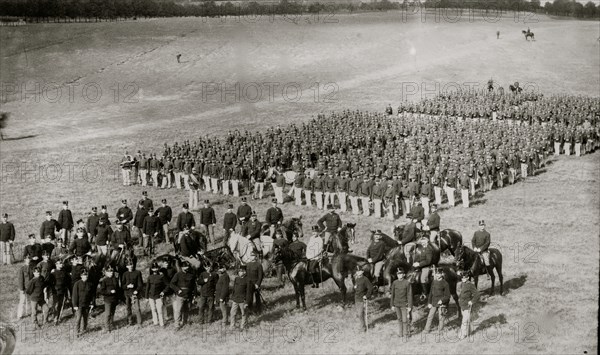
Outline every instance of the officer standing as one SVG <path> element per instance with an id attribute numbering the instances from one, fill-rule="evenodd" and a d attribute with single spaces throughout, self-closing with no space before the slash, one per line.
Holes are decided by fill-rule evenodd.
<path id="1" fill-rule="evenodd" d="M 413 306 L 413 300 L 412 287 L 409 281 L 405 279 L 405 270 L 401 268 L 398 268 L 397 273 L 397 279 L 392 283 L 391 290 L 391 295 L 390 302 L 392 311 L 395 311 L 399 322 L 399 329 L 398 336 L 401 337 L 408 338 L 410 335 L 408 319 Z"/>

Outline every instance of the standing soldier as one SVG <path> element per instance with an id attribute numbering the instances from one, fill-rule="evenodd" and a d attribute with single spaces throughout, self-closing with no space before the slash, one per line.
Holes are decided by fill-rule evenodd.
<path id="1" fill-rule="evenodd" d="M 393 184 L 391 180 L 389 180 L 384 182 L 383 186 L 385 186 L 384 193 L 384 197 L 383 195 L 384 201 L 383 205 L 384 207 L 384 214 L 386 215 L 387 219 L 393 221 L 394 219 L 394 211 L 396 198 L 395 193 L 395 189 Z"/>
<path id="2" fill-rule="evenodd" d="M 254 174 L 254 181 L 255 181 L 254 185 L 253 198 L 256 199 L 261 199 L 263 198 L 264 186 L 267 175 L 266 171 L 262 168 L 257 168 Z"/>
<path id="3" fill-rule="evenodd" d="M 338 179 L 336 184 L 337 188 L 337 194 L 341 212 L 347 212 L 347 195 L 349 188 L 350 180 L 346 171 L 344 171 Z"/>
<path id="4" fill-rule="evenodd" d="M 238 271 L 238 275 L 234 281 L 233 288 L 230 321 L 230 329 L 232 330 L 235 328 L 237 311 L 239 310 L 241 314 L 241 320 L 240 329 L 244 330 L 246 326 L 246 318 L 247 320 L 246 308 L 248 304 L 248 296 L 251 295 L 252 290 L 250 289 L 251 284 L 246 274 L 246 266 L 242 264 Z"/>
<path id="5" fill-rule="evenodd" d="M 168 286 L 168 282 L 166 279 L 165 275 L 160 272 L 158 263 L 153 262 L 150 267 L 150 272 L 147 281 L 144 296 L 148 301 L 151 310 L 153 323 L 155 326 L 159 324 L 161 328 L 165 326 L 165 311 L 164 313 L 165 304 L 163 303 L 166 292 L 165 291 Z"/>
<path id="6" fill-rule="evenodd" d="M 436 311 L 438 312 L 439 321 L 438 328 L 438 332 L 441 333 L 443 329 L 447 312 L 447 308 L 450 298 L 450 292 L 448 283 L 444 279 L 444 274 L 441 268 L 436 269 L 435 278 L 432 283 L 430 292 L 428 298 L 428 304 L 429 312 L 424 330 L 427 335 L 430 331 Z"/>
<path id="7" fill-rule="evenodd" d="M 87 331 L 89 313 L 92 306 L 94 295 L 94 284 L 88 280 L 89 275 L 87 270 L 83 270 L 81 274 L 81 279 L 76 282 L 73 286 L 72 299 L 73 308 L 76 312 L 77 326 L 77 338 Z M 64 293 L 63 296 L 59 298 L 57 318 L 54 325 L 58 325 L 60 314 L 60 310 L 62 307 L 62 300 L 64 300 Z M 83 327 L 82 323 L 83 320 Z"/>
<path id="8" fill-rule="evenodd" d="M 221 168 L 222 186 L 222 194 L 225 195 L 229 195 L 229 187 L 232 176 L 232 170 L 230 165 L 226 163 L 224 163 L 222 169 Z"/>
<path id="9" fill-rule="evenodd" d="M 104 277 L 101 281 L 99 287 L 100 294 L 103 295 L 104 299 L 105 311 L 104 309 L 105 318 L 104 322 L 105 324 L 104 332 L 111 332 L 113 329 L 114 316 L 121 291 L 118 279 L 114 275 L 113 269 L 109 264 L 104 271 Z"/>
<path id="10" fill-rule="evenodd" d="M 25 246 L 23 254 L 24 258 L 26 256 L 30 257 L 31 270 L 37 265 L 41 260 L 43 249 L 41 244 L 37 243 L 36 239 L 35 234 L 28 235 L 29 245 Z"/>
<path id="11" fill-rule="evenodd" d="M 429 216 L 430 210 L 430 201 L 432 194 L 432 188 L 428 177 L 424 176 L 422 180 L 422 184 L 420 190 L 420 197 L 422 206 L 424 210 L 424 217 L 425 217 Z"/>
<path id="12" fill-rule="evenodd" d="M 312 196 L 314 183 L 314 179 L 310 176 L 310 172 L 307 172 L 302 184 L 305 200 L 306 206 L 311 207 L 312 207 Z"/>
<path id="13" fill-rule="evenodd" d="M 231 175 L 231 182 L 233 194 L 234 197 L 239 197 L 240 195 L 240 191 L 239 187 L 240 181 L 242 177 L 243 171 L 243 170 L 238 162 L 235 167 L 233 167 Z"/>
<path id="14" fill-rule="evenodd" d="M 111 245 L 112 249 L 111 258 L 113 259 L 117 258 L 119 254 L 126 248 L 131 247 L 131 237 L 130 233 L 127 229 L 123 228 L 123 226 L 118 220 L 115 227 L 118 228 L 114 232 L 111 237 Z"/>
<path id="15" fill-rule="evenodd" d="M 319 219 L 317 223 L 321 230 L 324 234 L 324 243 L 327 247 L 332 234 L 340 231 L 343 225 L 340 217 L 335 211 L 332 205 L 327 205 L 328 213 L 323 216 Z"/>
<path id="16" fill-rule="evenodd" d="M 450 207 L 454 207 L 455 205 L 455 197 L 454 193 L 456 188 L 457 180 L 455 172 L 452 170 L 450 170 L 447 175 L 445 181 L 445 185 L 444 189 L 446 194 L 448 198 L 448 202 Z"/>
<path id="17" fill-rule="evenodd" d="M 323 173 L 319 172 L 316 178 L 314 179 L 313 184 L 314 191 L 316 203 L 317 208 L 321 210 L 323 209 L 323 194 L 325 182 L 324 183 Z"/>
<path id="18" fill-rule="evenodd" d="M 150 172 L 152 180 L 152 183 L 153 187 L 158 188 L 160 187 L 158 183 L 158 175 L 160 168 L 161 163 L 157 158 L 155 153 L 153 153 L 151 158 L 149 161 L 148 165 Z"/>
<path id="19" fill-rule="evenodd" d="M 173 164 L 173 170 L 174 174 L 175 186 L 178 189 L 182 189 L 182 174 L 184 165 L 184 161 L 182 155 L 178 155 L 174 161 Z"/>
<path id="20" fill-rule="evenodd" d="M 56 261 L 56 269 L 52 271 L 51 277 L 53 278 L 54 287 L 55 293 L 55 325 L 59 325 L 61 313 L 65 303 L 65 299 L 68 298 L 69 292 L 72 289 L 71 284 L 71 279 L 69 273 L 63 269 L 63 260 L 59 258 Z"/>
<path id="21" fill-rule="evenodd" d="M 147 181 L 149 165 L 149 161 L 144 153 L 141 158 L 139 162 L 139 176 L 141 181 L 141 185 L 144 187 L 147 186 Z"/>
<path id="22" fill-rule="evenodd" d="M 368 300 L 371 296 L 373 289 L 372 285 L 368 278 L 364 276 L 364 270 L 357 266 L 355 282 L 354 286 L 355 292 L 355 309 L 357 313 L 359 320 L 360 326 L 358 330 L 364 332 L 365 332 L 367 328 L 366 317 L 366 305 Z"/>
<path id="23" fill-rule="evenodd" d="M 167 240 L 169 235 L 168 230 L 169 232 L 169 227 L 172 217 L 172 211 L 171 207 L 167 205 L 167 200 L 162 198 L 161 203 L 161 207 L 158 208 L 156 212 L 160 222 L 161 228 L 161 232 L 162 236 L 161 239 L 166 242 L 173 242 Z"/>
<path id="24" fill-rule="evenodd" d="M 247 269 L 246 269 L 248 281 L 247 298 L 246 296 L 248 310 L 253 312 L 257 314 L 261 312 L 262 308 L 260 288 L 262 283 L 263 277 L 263 271 L 261 263 L 255 259 L 254 260 L 246 264 Z"/>
<path id="25" fill-rule="evenodd" d="M 296 206 L 301 206 L 302 204 L 302 196 L 303 188 L 304 176 L 301 171 L 297 171 L 295 176 L 293 185 L 288 195 L 290 195 L 290 197 L 293 192 L 293 194 Z"/>
<path id="26" fill-rule="evenodd" d="M 101 211 L 99 215 L 100 220 L 101 219 L 104 218 L 106 222 L 107 225 L 111 225 L 111 224 L 108 213 L 107 212 L 107 206 L 105 205 L 101 205 Z"/>
<path id="27" fill-rule="evenodd" d="M 121 199 L 122 207 L 118 209 L 117 213 L 117 217 L 124 225 L 128 225 L 129 222 L 134 218 L 132 210 L 127 206 L 127 200 L 125 199 Z"/>
<path id="28" fill-rule="evenodd" d="M 359 215 L 360 213 L 359 205 L 358 201 L 361 182 L 358 178 L 359 176 L 357 172 L 352 175 L 352 181 L 351 179 L 348 186 L 349 188 L 349 197 L 351 205 L 353 215 Z"/>
<path id="29" fill-rule="evenodd" d="M 97 235 L 96 230 L 99 224 L 100 217 L 97 213 L 97 207 L 92 207 L 92 212 L 89 216 L 86 223 L 86 228 L 88 232 L 88 235 L 90 243 L 94 244 L 95 243 L 96 233 Z"/>
<path id="30" fill-rule="evenodd" d="M 216 218 L 214 209 L 209 205 L 209 200 L 204 200 L 204 207 L 200 211 L 200 224 L 202 227 L 205 234 L 208 238 L 211 243 L 213 243 L 215 239 L 214 231 L 214 227 L 216 223 Z"/>
<path id="31" fill-rule="evenodd" d="M 147 191 L 143 191 L 142 194 L 142 198 L 140 201 L 140 202 L 146 210 L 151 209 L 149 208 L 154 208 L 152 199 L 148 198 L 148 194 Z"/>
<path id="32" fill-rule="evenodd" d="M 131 185 L 131 173 L 133 161 L 132 157 L 126 150 L 120 164 L 122 174 L 123 186 L 127 186 Z"/>
<path id="33" fill-rule="evenodd" d="M 241 205 L 238 207 L 237 212 L 237 217 L 241 226 L 242 226 L 248 223 L 252 214 L 252 207 L 247 204 L 247 198 L 242 196 L 241 201 Z"/>
<path id="34" fill-rule="evenodd" d="M 27 284 L 26 293 L 28 296 L 30 301 L 32 322 L 37 328 L 41 328 L 46 320 L 48 315 L 48 306 L 46 303 L 44 295 L 44 288 L 46 287 L 46 283 L 44 279 L 41 275 L 41 271 L 37 266 L 33 270 L 33 277 Z M 38 305 L 40 309 L 41 308 L 43 316 L 41 326 L 38 322 L 37 314 L 38 312 Z"/>
<path id="35" fill-rule="evenodd" d="M 329 171 L 329 176 L 325 178 L 325 190 L 324 205 L 326 206 L 330 204 L 335 206 L 335 196 L 336 192 L 337 180 L 333 175 L 333 171 Z"/>
<path id="36" fill-rule="evenodd" d="M 174 165 L 173 160 L 171 156 L 168 156 L 165 162 L 163 167 L 163 171 L 164 175 L 161 188 L 165 189 L 166 188 L 172 188 L 173 186 L 173 177 Z"/>
<path id="37" fill-rule="evenodd" d="M 464 208 L 468 208 L 469 206 L 469 194 L 470 180 L 465 170 L 461 174 L 460 178 L 461 196 L 462 203 Z"/>
<path id="38" fill-rule="evenodd" d="M 217 281 L 219 277 L 212 267 L 211 270 L 204 271 L 200 276 L 199 284 L 200 286 L 200 291 L 199 312 L 200 324 L 212 323 L 214 314 L 214 308 L 216 288 Z"/>
<path id="39" fill-rule="evenodd" d="M 31 267 L 30 262 L 30 256 L 25 254 L 23 258 L 24 264 L 18 268 L 18 277 L 19 303 L 17 307 L 17 319 L 20 319 L 26 316 L 27 304 L 28 303 L 26 290 L 32 275 Z"/>
<path id="40" fill-rule="evenodd" d="M 170 287 L 173 291 L 175 295 L 173 302 L 174 322 L 175 320 L 176 330 L 180 330 L 186 322 L 188 316 L 189 304 L 194 299 L 196 292 L 196 287 L 195 276 L 188 263 L 184 262 L 181 266 L 181 271 L 175 274 L 170 283 Z"/>
<path id="41" fill-rule="evenodd" d="M 51 239 L 54 240 L 56 239 L 56 234 L 61 230 L 61 226 L 58 221 L 52 218 L 52 211 L 46 211 L 46 220 L 42 224 L 40 228 L 40 239 L 45 239 L 47 235 L 51 236 Z"/>
<path id="42" fill-rule="evenodd" d="M 407 181 L 404 180 L 402 183 L 401 193 L 402 205 L 404 214 L 408 217 L 410 213 L 411 205 L 410 194 L 411 192 Z"/>
<path id="43" fill-rule="evenodd" d="M 148 209 L 148 214 L 145 218 L 143 223 L 142 232 L 143 243 L 144 252 L 144 256 L 154 255 L 154 244 L 155 240 L 159 235 L 161 228 L 161 224 L 160 220 L 157 216 L 152 209 Z"/>
<path id="44" fill-rule="evenodd" d="M 218 279 L 216 285 L 215 295 L 217 300 L 218 300 L 220 309 L 222 314 L 222 319 L 221 323 L 222 327 L 226 326 L 228 322 L 228 304 L 230 291 L 229 287 L 230 283 L 230 279 L 229 275 L 226 270 L 225 266 L 221 265 L 217 266 L 218 274 Z"/>
<path id="45" fill-rule="evenodd" d="M 188 194 L 189 192 L 189 197 L 188 201 L 190 208 L 194 210 L 198 208 L 199 196 L 201 185 L 199 177 L 197 168 L 193 167 L 188 179 L 189 189 Z"/>
<path id="46" fill-rule="evenodd" d="M 231 233 L 233 230 L 234 232 L 237 225 L 237 217 L 233 211 L 234 206 L 232 205 L 234 204 L 229 204 L 228 207 L 227 211 L 224 216 L 223 219 L 223 229 L 225 241 L 229 239 Z"/>
<path id="47" fill-rule="evenodd" d="M 375 181 L 375 186 L 373 186 L 372 191 L 372 198 L 374 210 L 374 214 L 376 218 L 381 218 L 383 217 L 382 212 L 382 204 L 383 198 L 385 191 L 385 189 L 381 183 L 381 181 L 378 177 Z"/>
<path id="48" fill-rule="evenodd" d="M 362 204 L 363 215 L 365 216 L 369 216 L 370 215 L 370 211 L 369 202 L 371 201 L 372 193 L 372 181 L 369 180 L 367 175 L 365 173 L 365 177 L 363 182 L 360 186 L 360 196 Z"/>
<path id="49" fill-rule="evenodd" d="M 284 195 L 283 197 L 284 190 L 286 183 L 285 177 L 282 172 L 278 172 L 275 181 L 276 179 L 275 190 L 275 196 L 277 199 L 278 203 L 283 204 L 284 202 Z"/>
<path id="50" fill-rule="evenodd" d="M 78 256 L 83 256 L 91 251 L 91 245 L 85 237 L 83 228 L 78 228 L 76 232 L 76 238 L 71 245 L 69 249 L 70 252 Z"/>
<path id="51" fill-rule="evenodd" d="M 103 218 L 99 219 L 99 224 L 95 231 L 96 236 L 95 241 L 98 251 L 101 254 L 108 256 L 108 243 L 112 236 L 113 231 L 111 227 L 106 224 L 107 220 Z"/>
<path id="52" fill-rule="evenodd" d="M 392 311 L 395 311 L 399 322 L 399 328 L 398 337 L 408 338 L 410 334 L 408 319 L 413 306 L 413 300 L 412 287 L 409 281 L 405 279 L 405 270 L 399 267 L 397 271 L 397 279 L 392 283 L 391 290 L 391 295 L 390 302 Z"/>
<path id="53" fill-rule="evenodd" d="M 270 237 L 274 237 L 276 228 L 280 226 L 283 221 L 283 214 L 281 209 L 277 205 L 277 199 L 273 198 L 272 201 L 272 207 L 267 210 L 265 219 L 265 223 L 269 226 L 270 232 Z"/>
<path id="54" fill-rule="evenodd" d="M 141 328 L 142 324 L 142 319 L 139 299 L 142 295 L 143 281 L 141 272 L 138 270 L 134 270 L 133 260 L 128 259 L 126 265 L 127 271 L 124 272 L 121 279 L 121 284 L 124 288 L 127 312 L 127 318 L 129 326 L 133 325 L 133 314 L 135 314 L 138 328 Z"/>
<path id="55" fill-rule="evenodd" d="M 490 266 L 489 257 L 489 248 L 491 241 L 491 237 L 489 232 L 485 228 L 485 224 L 484 220 L 480 220 L 478 224 L 479 224 L 479 230 L 474 233 L 472 240 L 472 244 L 473 250 L 481 255 L 484 261 L 488 274 L 488 278 L 493 271 Z"/>
<path id="56" fill-rule="evenodd" d="M 2 217 L 2 221 L 0 224 L 0 258 L 2 261 L 2 265 L 12 265 L 12 247 L 15 237 L 15 229 L 13 223 L 8 221 L 8 214 L 4 213 Z"/>
<path id="57" fill-rule="evenodd" d="M 460 286 L 459 297 L 458 301 L 462 314 L 462 321 L 459 335 L 459 339 L 463 339 L 469 336 L 471 331 L 471 326 L 472 306 L 479 301 L 480 294 L 473 282 L 469 271 L 462 273 L 462 282 Z"/>
<path id="58" fill-rule="evenodd" d="M 441 180 L 439 170 L 438 172 L 437 169 L 432 178 L 432 183 L 434 192 L 435 200 L 435 204 L 439 206 L 442 204 L 442 193 Z"/>

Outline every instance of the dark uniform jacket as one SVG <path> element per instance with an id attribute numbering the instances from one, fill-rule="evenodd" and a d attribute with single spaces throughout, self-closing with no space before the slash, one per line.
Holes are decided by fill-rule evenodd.
<path id="1" fill-rule="evenodd" d="M 249 222 L 242 226 L 241 232 L 242 236 L 247 236 L 249 235 L 251 240 L 252 239 L 259 238 L 262 226 L 261 223 L 257 220 L 254 221 L 250 220 Z"/>
<path id="2" fill-rule="evenodd" d="M 45 239 L 45 237 L 49 235 L 53 241 L 55 238 L 55 233 L 59 231 L 61 227 L 59 223 L 56 220 L 52 219 L 49 221 L 45 220 L 42 224 L 40 230 L 40 238 Z"/>
<path id="3" fill-rule="evenodd" d="M 306 257 L 306 251 L 307 245 L 304 243 L 298 240 L 297 240 L 290 243 L 289 248 L 295 255 L 297 259 L 305 259 Z"/>
<path id="4" fill-rule="evenodd" d="M 397 279 L 392 283 L 391 292 L 390 305 L 392 306 L 405 308 L 408 307 L 412 308 L 413 304 L 412 286 L 409 281 L 405 279 L 401 280 Z"/>
<path id="5" fill-rule="evenodd" d="M 430 265 L 431 265 L 433 257 L 433 251 L 430 245 L 424 248 L 418 248 L 416 254 L 415 258 L 415 262 L 419 262 L 419 267 L 426 267 Z"/>
<path id="6" fill-rule="evenodd" d="M 410 213 L 413 219 L 418 219 L 416 220 L 421 221 L 425 216 L 423 207 L 419 205 L 415 205 L 411 210 Z"/>
<path id="7" fill-rule="evenodd" d="M 144 296 L 146 299 L 150 299 L 155 300 L 159 298 L 161 293 L 168 287 L 168 283 L 165 277 L 165 275 L 159 272 L 160 273 L 150 275 L 147 280 Z"/>
<path id="8" fill-rule="evenodd" d="M 127 246 L 131 245 L 131 238 L 130 233 L 128 230 L 124 229 L 120 231 L 118 231 L 118 230 L 113 233 L 111 237 L 111 244 L 114 249 L 119 248 L 119 245 L 127 245 Z"/>
<path id="9" fill-rule="evenodd" d="M 368 278 L 363 275 L 359 278 L 356 279 L 354 289 L 355 287 L 355 301 L 356 303 L 363 302 L 363 296 L 367 296 L 367 298 L 370 298 L 372 293 L 373 288 L 371 283 Z"/>
<path id="10" fill-rule="evenodd" d="M 183 231 L 185 226 L 187 225 L 191 227 L 195 227 L 196 223 L 193 214 L 190 212 L 181 212 L 178 216 L 177 222 L 177 226 L 179 231 Z"/>
<path id="11" fill-rule="evenodd" d="M 465 282 L 467 283 L 462 283 L 458 302 L 460 307 L 464 310 L 468 309 L 468 302 L 470 301 L 474 304 L 479 300 L 480 294 L 473 282 Z"/>
<path id="12" fill-rule="evenodd" d="M 175 295 L 179 296 L 185 299 L 191 299 L 195 296 L 196 292 L 196 285 L 195 276 L 193 272 L 177 272 L 174 276 L 170 283 L 170 288 L 174 291 Z"/>
<path id="13" fill-rule="evenodd" d="M 18 287 L 19 291 L 25 291 L 30 280 L 33 276 L 31 272 L 31 270 L 30 265 L 23 265 L 19 268 L 18 275 Z"/>
<path id="14" fill-rule="evenodd" d="M 148 210 L 142 207 L 139 207 L 136 211 L 134 222 L 134 226 L 140 229 L 140 231 L 143 227 L 143 224 L 145 219 L 148 215 Z"/>
<path id="15" fill-rule="evenodd" d="M 223 223 L 223 227 L 227 232 L 231 229 L 235 229 L 235 228 L 237 224 L 237 216 L 232 212 L 228 212 L 224 214 Z"/>
<path id="16" fill-rule="evenodd" d="M 472 247 L 475 248 L 480 248 L 482 252 L 483 251 L 486 251 L 489 247 L 491 238 L 489 232 L 485 231 L 476 231 L 472 239 Z"/>
<path id="17" fill-rule="evenodd" d="M 250 219 L 252 212 L 252 207 L 246 204 L 243 204 L 238 207 L 237 214 L 237 216 L 240 221 L 240 222 L 247 221 Z"/>
<path id="18" fill-rule="evenodd" d="M 414 241 L 416 236 L 416 224 L 411 222 L 405 226 L 404 231 L 403 229 L 402 239 L 401 241 L 402 245 L 406 245 L 406 244 Z"/>
<path id="19" fill-rule="evenodd" d="M 63 269 L 59 270 L 57 269 L 52 272 L 52 276 L 54 279 L 54 288 L 57 295 L 66 295 L 71 288 L 71 279 L 69 274 Z"/>
<path id="20" fill-rule="evenodd" d="M 376 263 L 384 259 L 385 255 L 386 244 L 382 241 L 380 240 L 378 241 L 373 243 L 368 247 L 367 252 L 367 258 L 371 258 L 373 263 Z"/>
<path id="21" fill-rule="evenodd" d="M 428 225 L 430 231 L 439 231 L 440 229 L 440 217 L 438 213 L 437 212 L 433 212 L 429 217 L 427 221 L 427 225 Z"/>
<path id="22" fill-rule="evenodd" d="M 98 226 L 95 231 L 96 235 L 95 241 L 96 245 L 101 246 L 107 245 L 108 242 L 112 235 L 113 231 L 111 227 L 105 224 L 103 225 L 98 225 Z"/>
<path id="23" fill-rule="evenodd" d="M 441 281 L 433 280 L 431 287 L 430 293 L 428 297 L 428 303 L 433 305 L 434 307 L 437 306 L 439 300 L 441 300 L 443 305 L 448 305 L 451 296 L 448 283 L 442 279 Z"/>
<path id="24" fill-rule="evenodd" d="M 216 272 L 210 273 L 205 271 L 201 274 L 198 282 L 200 286 L 200 297 L 207 297 L 214 298 L 216 291 L 216 285 L 219 277 Z"/>
<path id="25" fill-rule="evenodd" d="M 105 302 L 115 302 L 117 301 L 121 291 L 121 287 L 119 285 L 119 280 L 114 276 L 109 278 L 105 277 L 101 280 L 99 288 L 99 293 L 104 296 Z M 114 290 L 114 293 L 110 292 Z"/>
<path id="26" fill-rule="evenodd" d="M 28 256 L 31 258 L 31 263 L 33 264 L 37 264 L 41 259 L 43 249 L 41 245 L 42 244 L 36 243 L 32 245 L 26 245 L 24 249 L 23 257 Z"/>
<path id="27" fill-rule="evenodd" d="M 283 215 L 282 210 L 278 207 L 272 207 L 267 210 L 265 220 L 268 225 L 272 225 L 277 224 L 280 222 L 283 222 Z"/>
<path id="28" fill-rule="evenodd" d="M 91 235 L 95 237 L 97 234 L 97 227 L 99 226 L 99 222 L 100 218 L 97 214 L 94 214 L 90 216 L 89 217 L 86 224 L 86 229 L 88 230 Z"/>
<path id="29" fill-rule="evenodd" d="M 199 246 L 198 245 L 195 240 L 191 234 L 192 233 L 187 233 L 182 239 L 180 245 L 180 251 L 181 255 L 187 257 L 191 257 L 195 255 L 198 251 Z"/>
<path id="30" fill-rule="evenodd" d="M 141 297 L 142 293 L 143 286 L 142 273 L 138 270 L 134 270 L 130 272 L 126 271 L 122 274 L 121 284 L 125 292 L 126 296 L 131 297 L 134 291 L 138 291 L 137 297 Z M 130 288 L 129 285 L 134 286 Z"/>
<path id="31" fill-rule="evenodd" d="M 322 230 L 325 229 L 325 231 L 332 233 L 337 231 L 338 229 L 342 227 L 342 222 L 340 217 L 337 213 L 333 212 L 335 213 L 328 213 L 322 217 L 317 221 L 318 225 Z"/>
<path id="32" fill-rule="evenodd" d="M 134 218 L 132 210 L 127 206 L 126 206 L 119 208 L 117 212 L 117 218 L 124 223 L 129 223 Z"/>
<path id="33" fill-rule="evenodd" d="M 247 275 L 243 277 L 236 277 L 234 281 L 233 288 L 232 296 L 231 298 L 233 302 L 240 303 L 249 303 L 248 294 L 248 290 L 251 289 L 251 284 Z"/>
<path id="34" fill-rule="evenodd" d="M 161 225 L 160 220 L 157 216 L 153 215 L 148 215 L 144 220 L 143 225 L 143 229 L 142 227 L 143 234 L 147 235 L 152 236 L 158 233 L 161 229 Z"/>
<path id="35" fill-rule="evenodd" d="M 92 303 L 94 295 L 94 285 L 89 280 L 84 282 L 83 280 L 78 280 L 73 286 L 72 299 L 72 303 L 74 307 L 86 308 L 89 307 Z"/>
<path id="36" fill-rule="evenodd" d="M 76 255 L 81 256 L 91 251 L 91 245 L 87 239 L 83 238 L 79 239 L 79 238 L 75 240 L 74 240 L 71 245 L 69 249 L 70 253 L 75 253 Z"/>
<path id="37" fill-rule="evenodd" d="M 230 278 L 228 272 L 223 272 L 225 273 L 220 274 L 218 278 L 218 280 L 216 284 L 216 291 L 215 295 L 217 299 L 222 300 L 225 302 L 227 302 L 229 298 L 230 290 L 229 286 L 230 282 Z"/>
<path id="38" fill-rule="evenodd" d="M 59 212 L 59 213 L 57 221 L 60 226 L 60 228 L 68 230 L 69 230 L 73 229 L 74 223 L 71 211 L 68 209 L 64 209 Z"/>
<path id="39" fill-rule="evenodd" d="M 27 284 L 26 293 L 28 294 L 31 301 L 41 304 L 45 303 L 43 292 L 43 290 L 46 285 L 44 280 L 40 275 L 39 277 L 35 277 L 30 280 Z"/>
<path id="40" fill-rule="evenodd" d="M 157 214 L 161 224 L 162 225 L 166 224 L 171 222 L 172 216 L 172 210 L 170 206 L 160 206 L 156 211 Z"/>
<path id="41" fill-rule="evenodd" d="M 216 220 L 215 213 L 214 209 L 212 207 L 208 207 L 206 208 L 202 208 L 199 213 L 200 215 L 200 224 L 205 225 L 207 226 L 212 224 L 216 224 Z"/>
<path id="42" fill-rule="evenodd" d="M 263 278 L 263 269 L 261 263 L 257 261 L 252 261 L 254 262 L 250 262 L 246 265 L 247 267 L 247 276 L 246 276 L 251 283 L 260 286 L 262 282 Z"/>
<path id="43" fill-rule="evenodd" d="M 8 223 L 0 223 L 0 242 L 3 242 L 14 241 L 15 237 L 15 230 L 14 225 L 10 222 L 6 222 Z"/>

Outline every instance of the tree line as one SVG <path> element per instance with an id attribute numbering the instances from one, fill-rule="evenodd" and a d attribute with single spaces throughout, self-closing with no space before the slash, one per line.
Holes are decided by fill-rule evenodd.
<path id="1" fill-rule="evenodd" d="M 507 12 L 511 11 L 544 13 L 551 15 L 581 18 L 596 18 L 600 16 L 600 9 L 591 0 L 585 5 L 574 0 L 555 0 L 542 6 L 539 0 L 479 0 L 426 0 L 422 3 L 396 2 L 386 0 L 356 3 L 319 3 L 301 4 L 293 1 L 281 0 L 277 3 L 269 2 L 250 2 L 242 6 L 223 1 L 203 0 L 190 3 L 178 3 L 168 0 L 0 0 L 0 20 L 7 21 L 23 18 L 30 22 L 59 22 L 113 20 L 160 17 L 195 17 L 237 16 L 329 13 L 363 11 L 378 11 L 401 10 L 416 6 L 422 9 L 450 8 L 476 9 L 490 13 Z"/>

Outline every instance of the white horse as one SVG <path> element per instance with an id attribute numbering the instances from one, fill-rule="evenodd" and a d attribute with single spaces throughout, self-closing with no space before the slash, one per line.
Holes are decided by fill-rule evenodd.
<path id="1" fill-rule="evenodd" d="M 230 236 L 227 243 L 228 246 L 234 256 L 243 266 L 249 262 L 258 260 L 259 256 L 255 253 L 254 244 L 249 239 L 234 231 Z M 263 270 L 266 271 L 269 265 L 273 243 L 273 239 L 268 235 L 262 235 L 260 238 L 260 245 L 256 245 L 256 249 L 262 250 L 263 257 L 262 262 Z"/>

